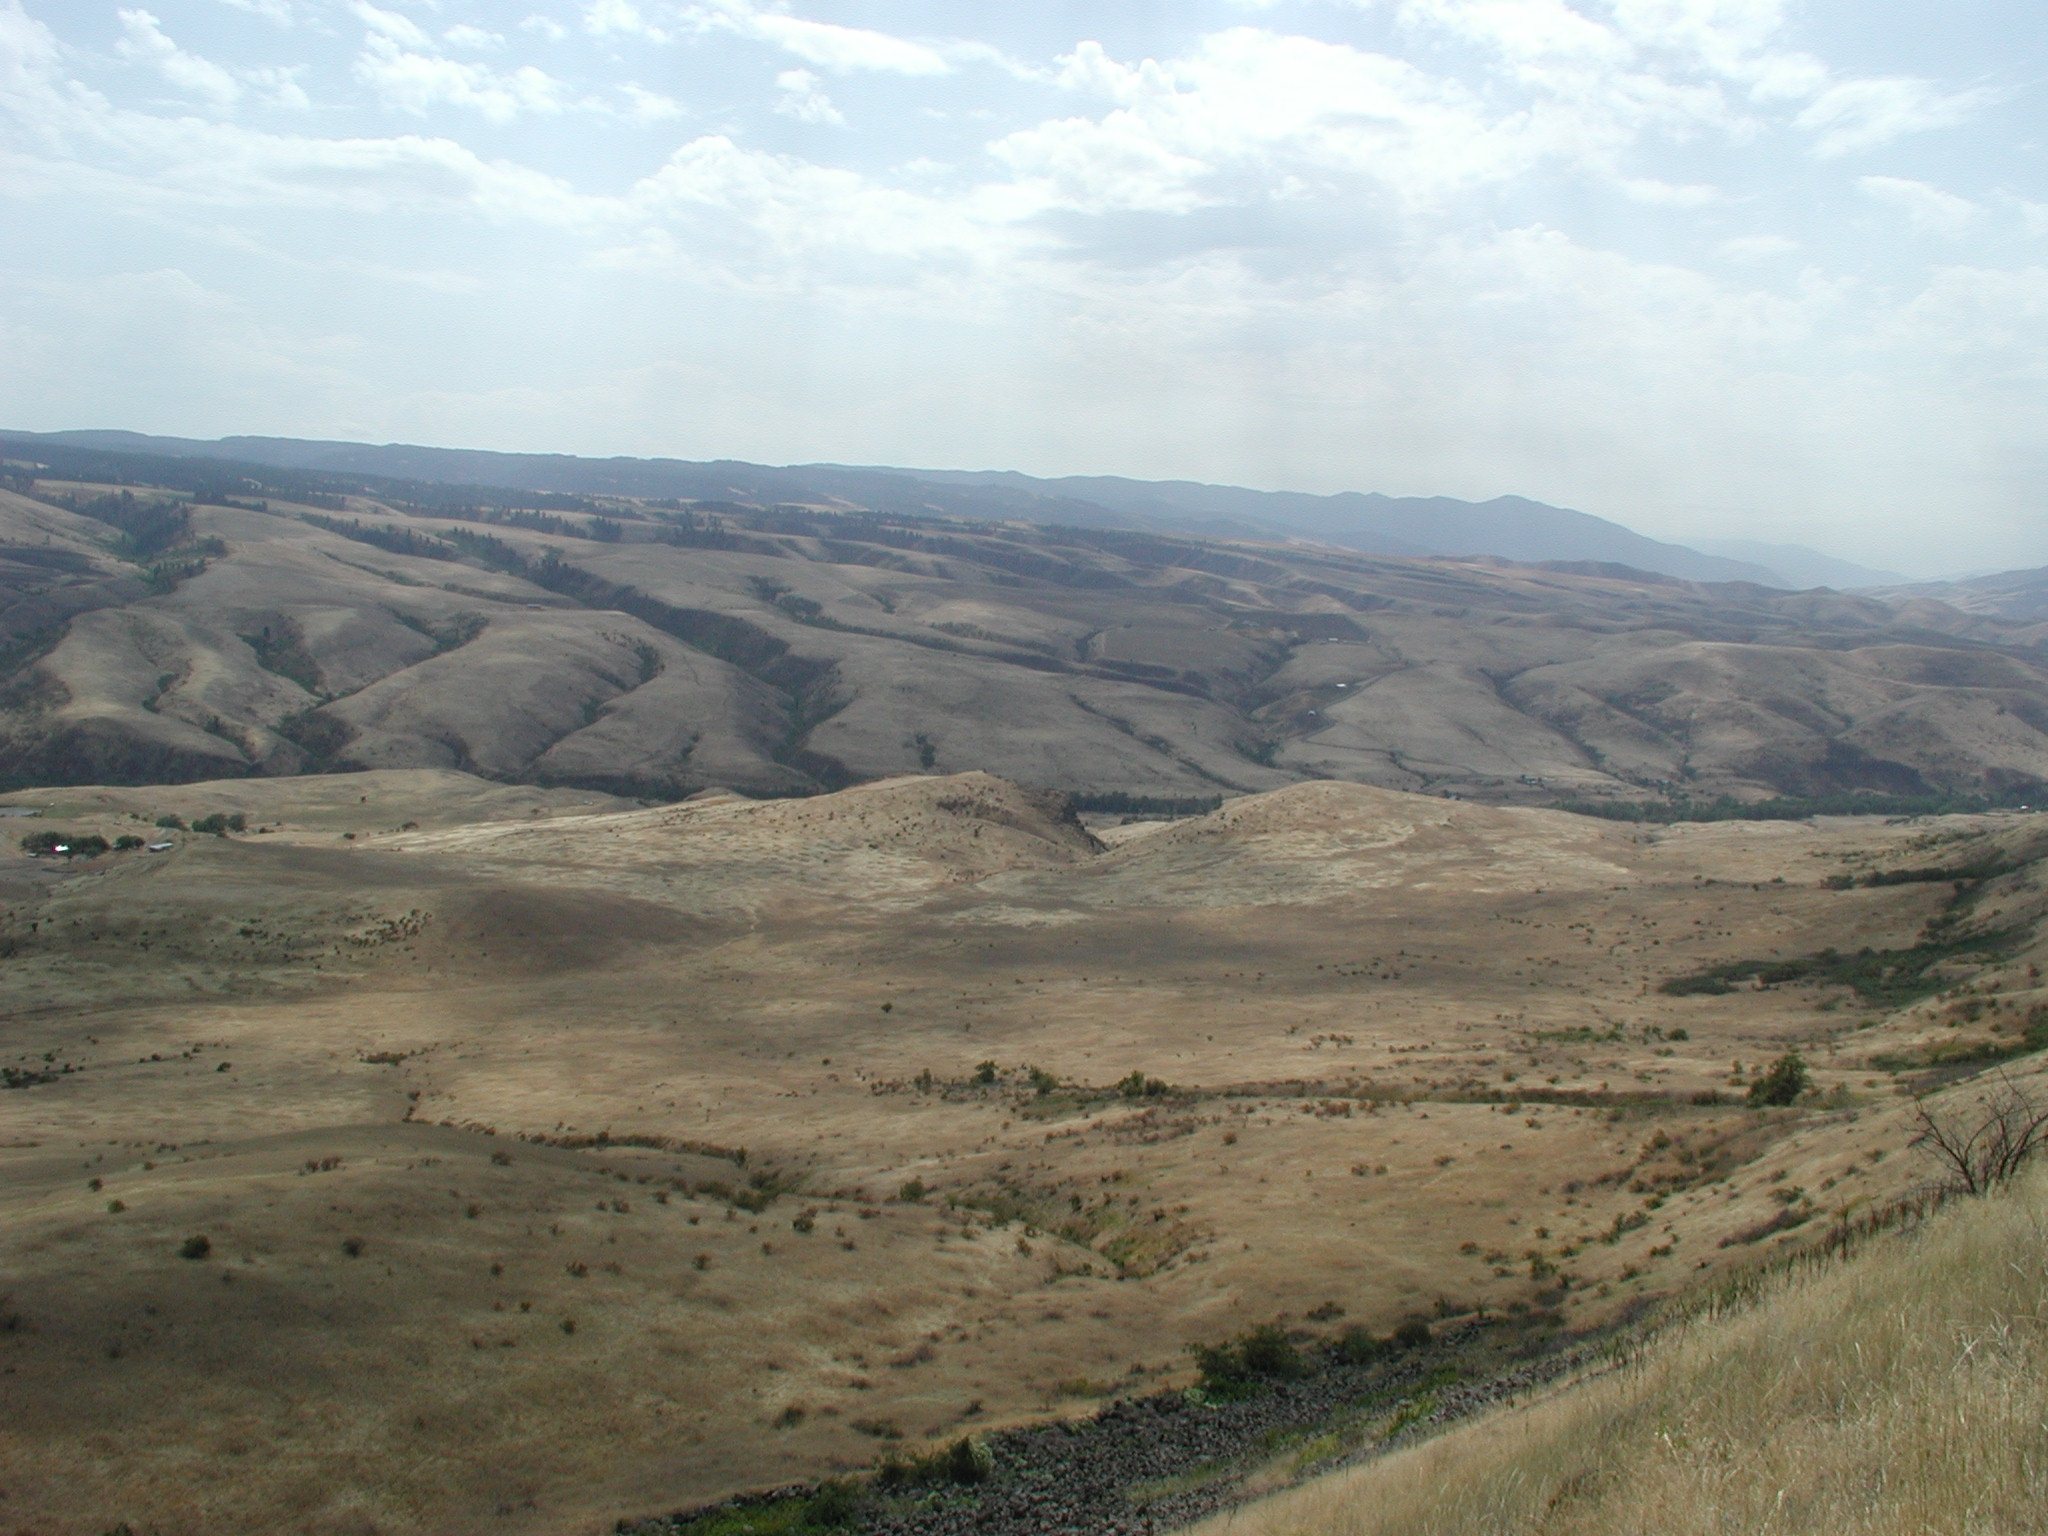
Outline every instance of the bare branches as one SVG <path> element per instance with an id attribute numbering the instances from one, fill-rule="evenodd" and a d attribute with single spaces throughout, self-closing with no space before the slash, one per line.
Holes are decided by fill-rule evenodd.
<path id="1" fill-rule="evenodd" d="M 1937 1109 L 1923 1098 L 1915 1109 L 1916 1134 L 1910 1144 L 1924 1149 L 1945 1171 L 1949 1186 L 1967 1194 L 1983 1195 L 2011 1178 L 2048 1140 L 2048 1110 L 2000 1068 L 1993 1084 L 1977 1094 L 1970 1108 L 1955 1106 Z"/>

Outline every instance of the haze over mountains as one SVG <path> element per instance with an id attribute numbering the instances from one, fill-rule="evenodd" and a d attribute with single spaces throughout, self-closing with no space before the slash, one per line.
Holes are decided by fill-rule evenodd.
<path id="1" fill-rule="evenodd" d="M 1089 527 L 1132 527 L 1217 536 L 1309 538 L 1375 554 L 1493 556 L 1523 562 L 1594 562 L 1700 581 L 1745 581 L 1785 588 L 1828 586 L 1843 590 L 1897 584 L 1906 579 L 1796 546 L 1727 541 L 1714 550 L 1653 540 L 1606 519 L 1511 495 L 1476 504 L 1447 497 L 1395 497 L 1354 491 L 1325 496 L 1176 481 L 1154 482 L 1102 476 L 1039 478 L 1008 471 L 942 471 L 821 464 L 775 467 L 738 462 L 569 456 L 241 436 L 210 441 L 112 431 L 10 435 L 63 445 L 551 493 L 840 505 L 893 513 L 1008 519 Z"/>
<path id="2" fill-rule="evenodd" d="M 665 796 L 711 787 L 798 794 L 903 772 L 987 770 L 1031 786 L 1123 800 L 1208 799 L 1325 777 L 1484 798 L 2030 793 L 2048 780 L 2048 627 L 2027 607 L 2024 577 L 1960 606 L 1917 592 L 1875 597 L 1700 584 L 1594 559 L 1521 566 L 1502 559 L 1350 553 L 1326 543 L 1103 526 L 1155 514 L 1024 489 L 860 471 L 586 462 L 299 444 L 298 456 L 472 475 L 615 483 L 610 491 L 514 490 L 17 439 L 0 524 L 6 549 L 0 772 L 16 783 L 158 781 L 371 768 L 455 768 L 505 780 Z M 1552 512 L 1478 507 L 1506 535 Z M 1225 521 L 1254 493 L 1210 491 L 1199 511 Z"/>

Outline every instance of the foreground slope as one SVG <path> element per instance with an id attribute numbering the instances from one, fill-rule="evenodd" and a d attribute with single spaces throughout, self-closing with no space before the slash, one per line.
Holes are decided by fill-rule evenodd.
<path id="1" fill-rule="evenodd" d="M 120 1519 L 173 1532 L 285 1522 L 310 1531 L 561 1531 L 871 1463 L 876 1454 L 1184 1381 L 1188 1346 L 1277 1319 L 1298 1329 L 1513 1312 L 1539 1331 L 1589 1327 L 1910 1186 L 1905 1093 L 2019 1050 L 2045 1025 L 2042 830 L 2033 816 L 1641 828 L 1337 783 L 1296 784 L 1178 824 L 1082 829 L 1055 799 L 982 774 L 901 778 L 802 801 L 705 800 L 653 809 L 447 773 L 379 771 L 338 777 L 15 793 L 11 826 L 173 842 L 84 862 L 1 858 L 0 1268 L 7 1276 L 0 1364 L 20 1413 L 0 1427 L 0 1473 L 15 1521 L 94 1536 Z M 1814 1097 L 1761 1113 L 1742 1101 L 1762 1065 L 1795 1046 L 1814 1064 Z M 249 831 L 215 838 L 156 825 L 238 809 Z"/>
<path id="2" fill-rule="evenodd" d="M 910 772 L 979 770 L 1112 803 L 1211 799 L 1323 776 L 1497 801 L 1878 792 L 2026 797 L 2048 782 L 2048 661 L 2035 628 L 1922 600 L 1902 611 L 1871 599 L 1680 582 L 1604 565 L 1555 570 L 1479 560 L 1373 558 L 1322 545 L 1235 542 L 807 507 L 554 498 L 545 510 L 476 489 L 219 478 L 217 468 L 98 456 L 97 472 L 132 476 L 122 485 L 18 473 L 0 511 L 0 783 L 140 782 L 369 768 L 449 768 L 505 780 L 673 798 L 708 786 L 785 795 Z"/>
<path id="3" fill-rule="evenodd" d="M 1768 1530 L 1825 1536 L 1927 1536 L 2038 1529 L 2048 1489 L 2048 1271 L 2040 1235 L 2048 1218 L 2048 1178 L 2039 1172 L 1989 1200 L 1955 1202 L 1919 1230 L 1881 1238 L 1852 1257 L 1772 1277 L 1759 1299 L 1704 1313 L 1658 1340 L 1630 1367 L 1561 1390 L 1354 1472 L 1340 1474 L 1198 1528 L 1208 1536 L 1502 1536 L 1539 1532 L 1565 1536 L 1685 1535 Z"/>

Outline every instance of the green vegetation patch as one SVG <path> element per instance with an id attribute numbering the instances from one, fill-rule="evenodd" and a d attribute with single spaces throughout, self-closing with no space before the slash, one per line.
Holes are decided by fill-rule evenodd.
<path id="1" fill-rule="evenodd" d="M 1310 1373 L 1310 1366 L 1286 1331 L 1276 1323 L 1257 1326 L 1234 1340 L 1214 1345 L 1196 1346 L 1193 1351 L 1200 1376 L 1199 1391 L 1209 1401 L 1237 1401 L 1254 1395 L 1274 1382 L 1298 1379 Z"/>
<path id="2" fill-rule="evenodd" d="M 867 1499 L 863 1490 L 850 1483 L 828 1483 L 814 1492 L 790 1495 L 773 1495 L 759 1500 L 729 1505 L 686 1520 L 675 1520 L 662 1527 L 666 1536 L 820 1536 L 824 1533 L 844 1531 L 857 1522 Z"/>
<path id="3" fill-rule="evenodd" d="M 279 618 L 240 638 L 248 645 L 262 669 L 296 683 L 308 693 L 317 694 L 323 692 L 323 681 L 317 663 L 305 647 L 303 634 L 298 625 L 288 618 Z"/>
<path id="4" fill-rule="evenodd" d="M 1864 948 L 1849 954 L 1830 948 L 1805 956 L 1763 960 L 1738 960 L 1669 978 L 1660 984 L 1659 991 L 1670 996 L 1726 995 L 1743 982 L 1768 986 L 1802 982 L 1849 987 L 1864 1002 L 1885 1007 L 1901 1007 L 1939 992 L 1949 983 L 1935 971 L 1943 964 L 1957 961 L 1992 962 L 2011 956 L 2021 935 L 2014 929 L 1958 934 L 1937 920 L 1914 947 L 1899 949 Z"/>
<path id="5" fill-rule="evenodd" d="M 1725 795 L 1708 800 L 1684 798 L 1650 802 L 1614 802 L 1573 799 L 1558 802 L 1555 808 L 1577 814 L 1623 822 L 1664 825 L 1693 822 L 1805 820 L 1816 816 L 1871 815 L 1898 817 L 1974 814 L 2033 805 L 2048 796 L 2048 784 L 2036 783 L 1987 795 L 1955 794 L 1898 795 L 1869 792 L 1844 792 L 1819 796 L 1787 796 L 1744 802 Z"/>

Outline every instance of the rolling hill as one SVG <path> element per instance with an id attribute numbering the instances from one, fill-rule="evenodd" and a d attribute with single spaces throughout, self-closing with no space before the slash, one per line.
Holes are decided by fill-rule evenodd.
<path id="1" fill-rule="evenodd" d="M 377 768 L 453 768 L 503 780 L 668 797 L 710 787 L 789 795 L 905 772 L 980 769 L 1105 805 L 1205 800 L 1323 777 L 1496 800 L 1736 795 L 2030 793 L 2048 777 L 2048 663 L 2037 628 L 1924 600 L 1902 609 L 1870 598 L 1684 581 L 1595 562 L 1533 567 L 1496 559 L 1374 556 L 1295 541 L 1185 537 L 1128 529 L 739 501 L 531 492 L 11 441 L 0 503 L 0 773 L 13 783 L 134 782 Z"/>

